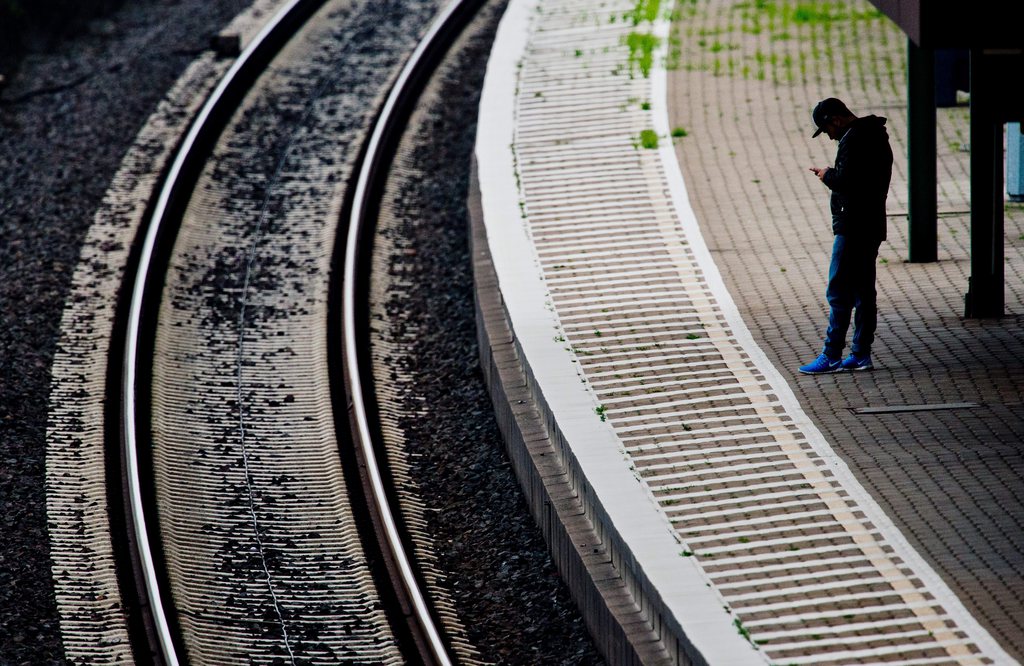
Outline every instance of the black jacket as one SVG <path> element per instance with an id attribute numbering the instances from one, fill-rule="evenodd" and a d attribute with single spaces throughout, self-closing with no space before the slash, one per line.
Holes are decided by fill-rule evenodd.
<path id="1" fill-rule="evenodd" d="M 880 242 L 886 238 L 886 217 L 885 206 L 892 170 L 893 156 L 885 126 L 886 118 L 870 115 L 854 120 L 839 142 L 835 165 L 826 172 L 823 181 L 832 191 L 831 199 L 832 225 L 834 234 Z"/>

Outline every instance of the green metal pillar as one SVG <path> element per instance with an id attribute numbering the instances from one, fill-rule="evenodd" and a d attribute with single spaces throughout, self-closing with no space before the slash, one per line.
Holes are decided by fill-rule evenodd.
<path id="1" fill-rule="evenodd" d="M 909 262 L 933 262 L 937 260 L 937 203 L 935 73 L 935 60 L 934 49 L 919 47 L 908 38 L 908 162 L 909 172 L 908 195 L 908 212 Z"/>
<path id="2" fill-rule="evenodd" d="M 1003 316 L 1005 303 L 1004 290 L 1004 222 L 1003 187 L 1003 126 L 996 111 L 997 81 L 993 81 L 984 61 L 985 57 L 981 49 L 971 49 L 970 168 L 971 215 L 971 273 L 965 303 L 965 316 L 969 318 L 991 318 Z"/>

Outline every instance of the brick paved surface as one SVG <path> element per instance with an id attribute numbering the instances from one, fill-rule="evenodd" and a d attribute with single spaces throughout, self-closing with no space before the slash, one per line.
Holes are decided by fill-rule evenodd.
<path id="1" fill-rule="evenodd" d="M 817 5 L 823 12 L 786 0 L 770 3 L 703 0 L 681 4 L 669 88 L 672 124 L 688 132 L 676 144 L 691 200 L 712 254 L 757 341 L 790 382 L 806 410 L 871 493 L 976 616 L 1015 658 L 1024 658 L 1024 400 L 1024 211 L 1019 204 L 1006 205 L 1006 318 L 973 322 L 961 318 L 969 271 L 968 112 L 966 106 L 939 110 L 939 261 L 931 264 L 906 264 L 906 185 L 905 38 L 889 20 L 876 14 L 866 1 Z M 882 245 L 878 266 L 879 324 L 874 372 L 806 378 L 795 369 L 819 353 L 827 315 L 824 288 L 831 241 L 827 191 L 807 168 L 832 163 L 836 145 L 823 136 L 813 140 L 810 110 L 818 98 L 843 97 L 855 113 L 886 115 L 896 161 L 889 201 L 889 240 Z M 977 402 L 974 408 L 875 415 L 855 415 L 855 407 L 954 403 Z"/>

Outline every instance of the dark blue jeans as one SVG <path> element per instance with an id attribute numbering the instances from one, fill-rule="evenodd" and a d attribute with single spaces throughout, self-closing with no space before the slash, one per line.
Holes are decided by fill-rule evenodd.
<path id="1" fill-rule="evenodd" d="M 853 312 L 854 330 L 851 347 L 852 354 L 862 357 L 870 354 L 877 323 L 876 292 L 875 288 L 876 262 L 880 241 L 866 240 L 839 235 L 834 240 L 826 295 L 830 308 L 829 322 L 826 334 L 823 352 L 833 359 L 841 359 L 850 322 Z"/>

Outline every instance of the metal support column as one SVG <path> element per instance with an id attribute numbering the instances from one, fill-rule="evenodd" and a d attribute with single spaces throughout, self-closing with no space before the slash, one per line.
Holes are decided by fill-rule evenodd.
<path id="1" fill-rule="evenodd" d="M 981 49 L 971 49 L 970 168 L 971 214 L 971 273 L 965 303 L 965 316 L 971 318 L 1003 317 L 1005 304 L 1004 289 L 1003 150 L 1003 126 L 995 110 L 996 81 L 989 80 L 984 65 L 984 55 Z"/>
<path id="2" fill-rule="evenodd" d="M 918 47 L 912 40 L 908 39 L 908 159 L 909 173 L 908 210 L 909 262 L 932 262 L 937 260 L 937 199 L 935 77 L 935 49 Z"/>
<path id="3" fill-rule="evenodd" d="M 1012 122 L 1007 124 L 1006 179 L 1007 194 L 1013 202 L 1024 202 L 1024 122 Z"/>

